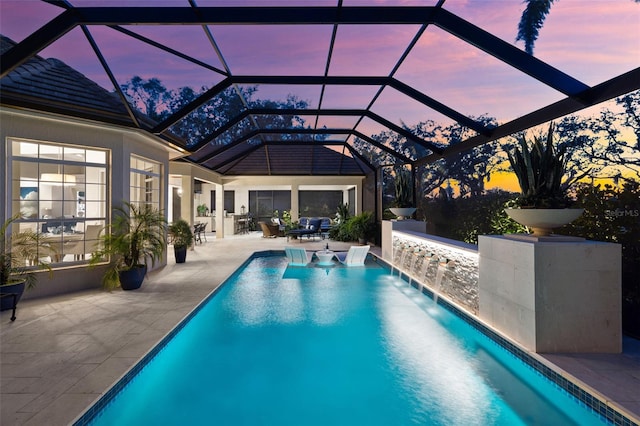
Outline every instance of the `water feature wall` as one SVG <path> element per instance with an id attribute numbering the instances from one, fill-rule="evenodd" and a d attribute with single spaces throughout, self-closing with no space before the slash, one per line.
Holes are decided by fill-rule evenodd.
<path id="1" fill-rule="evenodd" d="M 392 266 L 410 277 L 411 281 L 416 282 L 426 287 L 434 293 L 434 298 L 444 296 L 477 316 L 479 311 L 478 288 L 479 267 L 477 246 L 457 241 L 426 234 L 409 231 L 392 231 Z"/>

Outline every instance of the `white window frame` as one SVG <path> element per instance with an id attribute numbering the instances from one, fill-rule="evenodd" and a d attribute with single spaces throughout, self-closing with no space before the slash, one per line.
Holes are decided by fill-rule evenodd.
<path id="1" fill-rule="evenodd" d="M 162 178 L 163 165 L 161 162 L 149 159 L 136 154 L 131 154 L 130 165 L 130 203 L 139 207 L 147 205 L 161 211 L 162 201 Z M 142 186 L 136 184 L 142 180 L 144 183 L 144 191 Z M 144 199 L 140 199 L 139 195 L 144 193 Z M 158 171 L 153 171 L 155 167 Z"/>
<path id="2" fill-rule="evenodd" d="M 97 246 L 97 234 L 84 232 L 89 225 L 91 231 L 104 228 L 108 224 L 110 205 L 110 193 L 111 151 L 104 148 L 28 139 L 10 136 L 7 140 L 7 209 L 8 217 L 21 214 L 13 225 L 12 232 L 28 229 L 40 234 L 43 242 L 39 246 L 38 258 L 50 262 L 53 268 L 87 264 L 91 253 Z M 81 176 L 81 182 L 70 181 L 72 175 L 63 173 L 59 177 L 45 176 L 44 169 L 55 169 L 61 170 L 70 169 L 83 171 L 74 176 Z M 35 165 L 37 172 L 36 177 L 28 176 L 29 172 L 15 177 L 14 170 L 18 163 Z M 27 200 L 28 193 L 23 201 L 22 184 L 29 182 L 28 187 L 35 187 L 35 200 Z M 24 144 L 24 148 L 32 148 L 31 152 L 20 153 L 13 150 L 14 144 Z M 61 159 L 44 153 L 48 150 L 52 151 L 59 150 Z M 48 197 L 44 195 L 42 189 L 48 185 L 53 188 Z M 74 152 L 80 159 L 73 159 Z M 73 187 L 70 191 L 63 187 Z"/>

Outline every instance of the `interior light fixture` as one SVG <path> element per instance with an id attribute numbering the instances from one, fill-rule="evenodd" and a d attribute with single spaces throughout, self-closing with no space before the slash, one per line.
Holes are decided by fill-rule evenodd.
<path id="1" fill-rule="evenodd" d="M 55 173 L 43 173 L 40 178 L 41 182 L 46 183 L 68 186 L 76 184 L 76 176 L 74 175 Z"/>

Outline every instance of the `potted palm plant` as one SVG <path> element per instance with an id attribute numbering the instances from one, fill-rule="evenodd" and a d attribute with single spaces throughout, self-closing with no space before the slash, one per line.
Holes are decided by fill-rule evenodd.
<path id="1" fill-rule="evenodd" d="M 10 227 L 21 215 L 15 215 L 4 222 L 0 228 L 0 295 L 2 293 L 0 310 L 14 309 L 26 289 L 34 288 L 37 280 L 36 271 L 40 269 L 52 270 L 48 263 L 41 261 L 38 255 L 39 237 L 37 233 L 29 230 L 18 232 L 11 232 Z M 11 319 L 15 321 L 15 312 Z"/>
<path id="2" fill-rule="evenodd" d="M 196 207 L 198 217 L 199 216 L 207 216 L 208 210 L 208 208 L 206 204 L 201 204 Z"/>
<path id="3" fill-rule="evenodd" d="M 567 160 L 565 147 L 555 148 L 553 141 L 553 123 L 551 123 L 545 138 L 537 136 L 529 143 L 523 134 L 519 139 L 519 149 L 516 145 L 511 152 L 507 152 L 510 165 L 517 177 L 521 193 L 514 203 L 517 208 L 505 208 L 507 215 L 519 223 L 532 229 L 534 236 L 545 236 L 550 234 L 552 229 L 566 224 L 578 218 L 582 214 L 583 209 L 569 209 L 572 203 L 567 194 L 567 189 L 571 182 L 586 175 L 588 171 L 570 181 L 561 181 L 566 173 Z"/>
<path id="4" fill-rule="evenodd" d="M 91 265 L 96 265 L 104 261 L 104 259 L 109 259 L 109 266 L 103 278 L 103 286 L 110 291 L 120 285 L 125 290 L 132 290 L 140 287 L 146 274 L 148 260 L 153 265 L 160 260 L 166 248 L 166 220 L 162 212 L 148 205 L 139 206 L 125 201 L 123 207 L 114 208 L 114 217 L 112 223 L 101 237 L 103 247 L 92 253 Z"/>
<path id="5" fill-rule="evenodd" d="M 190 226 L 185 220 L 179 219 L 171 224 L 169 227 L 169 234 L 174 247 L 174 252 L 176 263 L 183 263 L 186 261 L 187 249 L 193 244 L 194 236 Z"/>
<path id="6" fill-rule="evenodd" d="M 347 231 L 353 240 L 357 240 L 361 244 L 366 244 L 367 240 L 373 236 L 374 230 L 373 212 L 364 211 L 359 214 L 351 217 L 346 221 Z"/>
<path id="7" fill-rule="evenodd" d="M 414 207 L 413 196 L 413 191 L 411 173 L 409 170 L 403 167 L 396 167 L 395 172 L 394 188 L 395 190 L 394 207 L 389 209 L 392 213 L 396 215 L 398 220 L 402 220 L 411 216 L 415 212 L 416 208 Z"/>

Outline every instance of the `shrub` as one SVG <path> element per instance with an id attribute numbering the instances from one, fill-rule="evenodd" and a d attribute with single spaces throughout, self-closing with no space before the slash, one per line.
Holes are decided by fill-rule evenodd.
<path id="1" fill-rule="evenodd" d="M 175 248 L 188 247 L 192 245 L 194 237 L 189 224 L 183 219 L 179 219 L 171 224 L 169 227 L 169 233 L 171 237 L 172 242 Z"/>

